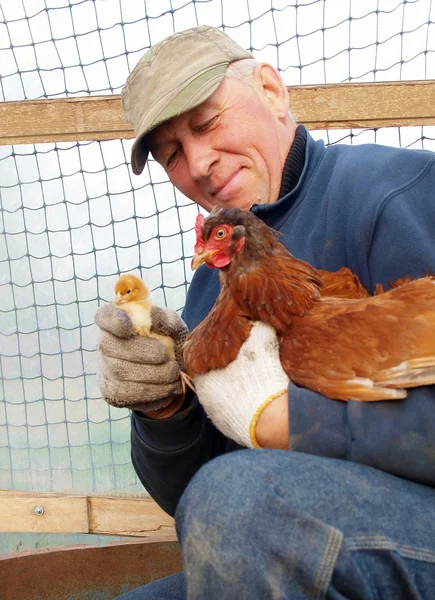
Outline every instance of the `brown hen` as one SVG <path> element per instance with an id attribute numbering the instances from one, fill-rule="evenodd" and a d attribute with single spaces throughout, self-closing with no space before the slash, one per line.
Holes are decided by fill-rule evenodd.
<path id="1" fill-rule="evenodd" d="M 321 294 L 325 273 L 294 257 L 278 239 L 278 233 L 271 229 L 251 213 L 232 209 L 214 209 L 207 219 L 199 215 L 196 226 L 197 239 L 192 269 L 203 263 L 220 269 L 221 291 L 211 312 L 188 336 L 184 350 L 186 369 L 190 376 L 226 366 L 236 358 L 242 344 L 248 338 L 253 321 L 264 321 L 277 331 L 282 366 L 292 381 L 334 399 L 366 401 L 405 398 L 407 388 L 435 383 L 435 278 L 429 276 L 410 281 L 404 280 L 388 291 L 373 297 L 357 285 L 361 298 L 332 297 L 334 274 L 329 274 L 328 297 Z M 343 288 L 336 283 L 335 289 L 343 295 Z"/>

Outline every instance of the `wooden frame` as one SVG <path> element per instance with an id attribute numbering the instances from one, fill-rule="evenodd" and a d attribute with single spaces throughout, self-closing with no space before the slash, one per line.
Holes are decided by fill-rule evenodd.
<path id="1" fill-rule="evenodd" d="M 435 80 L 419 81 L 296 86 L 289 87 L 290 107 L 297 121 L 304 124 L 310 129 L 372 128 L 390 126 L 404 126 L 435 125 Z M 132 128 L 124 119 L 120 95 L 113 95 L 12 102 L 0 102 L 0 145 L 70 141 L 124 139 L 135 137 Z"/>
<path id="2" fill-rule="evenodd" d="M 84 533 L 142 537 L 152 536 L 157 537 L 162 536 L 168 539 L 176 539 L 173 519 L 164 512 L 154 501 L 147 497 L 95 496 L 56 494 L 0 490 L 0 503 L 2 507 L 2 516 L 0 523 L 0 532 L 21 532 Z"/>
<path id="3" fill-rule="evenodd" d="M 89 533 L 131 536 L 175 536 L 173 520 L 149 498 L 136 498 L 53 494 L 39 494 L 31 492 L 0 491 L 3 514 L 0 524 L 0 532 L 59 532 Z M 304 124 L 310 129 L 340 129 L 435 125 L 435 80 L 420 81 L 300 86 L 289 87 L 290 108 L 297 121 Z M 123 139 L 135 137 L 132 128 L 124 119 L 120 96 L 114 95 L 13 102 L 0 102 L 0 145 L 72 141 Z"/>

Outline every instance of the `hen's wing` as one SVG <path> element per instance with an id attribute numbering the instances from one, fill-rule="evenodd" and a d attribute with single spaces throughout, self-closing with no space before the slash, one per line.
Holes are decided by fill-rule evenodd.
<path id="1" fill-rule="evenodd" d="M 187 337 L 183 350 L 183 354 L 186 370 L 190 377 L 216 369 L 225 367 L 236 358 L 243 342 L 248 339 L 253 324 L 246 315 L 236 304 L 225 286 L 221 291 L 212 310 L 208 315 Z"/>
<path id="2" fill-rule="evenodd" d="M 365 298 L 370 296 L 370 294 L 361 282 L 358 276 L 351 271 L 348 267 L 343 267 L 334 272 L 322 270 L 317 270 L 323 281 L 323 285 L 321 289 L 321 293 L 322 297 L 331 296 L 340 298 Z"/>
<path id="3" fill-rule="evenodd" d="M 322 284 L 320 292 L 323 297 L 329 296 L 347 298 L 364 298 L 371 295 L 362 283 L 357 275 L 353 273 L 349 267 L 344 266 L 335 271 L 316 269 L 317 275 L 322 279 Z M 275 243 L 275 254 L 284 258 L 284 261 L 291 261 L 294 257 L 283 243 Z"/>
<path id="4" fill-rule="evenodd" d="M 269 258 L 267 262 L 261 261 L 253 265 L 228 282 L 233 297 L 237 305 L 254 321 L 263 321 L 272 326 L 279 334 L 288 328 L 294 316 L 304 314 L 320 296 L 321 279 L 316 270 L 306 262 L 286 256 L 275 256 Z"/>
<path id="5" fill-rule="evenodd" d="M 402 398 L 406 396 L 406 388 L 435 383 L 435 278 L 426 277 L 406 283 L 381 295 L 361 300 L 345 300 L 326 298 L 316 303 L 311 311 L 303 317 L 295 318 L 291 327 L 281 340 L 280 353 L 284 370 L 295 383 L 319 392 L 328 397 L 343 400 L 374 400 Z"/>

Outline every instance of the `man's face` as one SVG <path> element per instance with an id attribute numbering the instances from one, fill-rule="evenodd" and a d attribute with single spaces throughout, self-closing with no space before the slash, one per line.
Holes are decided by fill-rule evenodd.
<path id="1" fill-rule="evenodd" d="M 182 193 L 208 211 L 215 206 L 239 208 L 247 210 L 254 204 L 271 203 L 277 200 L 281 182 L 283 165 L 290 144 L 283 150 L 284 127 L 275 113 L 261 87 L 248 86 L 240 81 L 229 77 L 224 79 L 216 91 L 200 106 L 159 126 L 148 135 L 149 148 L 153 156 L 164 168 L 170 180 Z"/>

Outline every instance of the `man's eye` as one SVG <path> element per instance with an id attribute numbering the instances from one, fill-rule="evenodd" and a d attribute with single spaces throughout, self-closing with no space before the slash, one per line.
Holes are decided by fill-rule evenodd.
<path id="1" fill-rule="evenodd" d="M 166 161 L 166 168 L 169 168 L 174 163 L 176 159 L 178 154 L 178 150 L 176 149 L 169 154 L 169 155 Z"/>
<path id="2" fill-rule="evenodd" d="M 215 124 L 218 118 L 218 114 L 209 119 L 201 123 L 195 128 L 197 132 L 201 132 L 205 131 L 211 127 Z"/>

